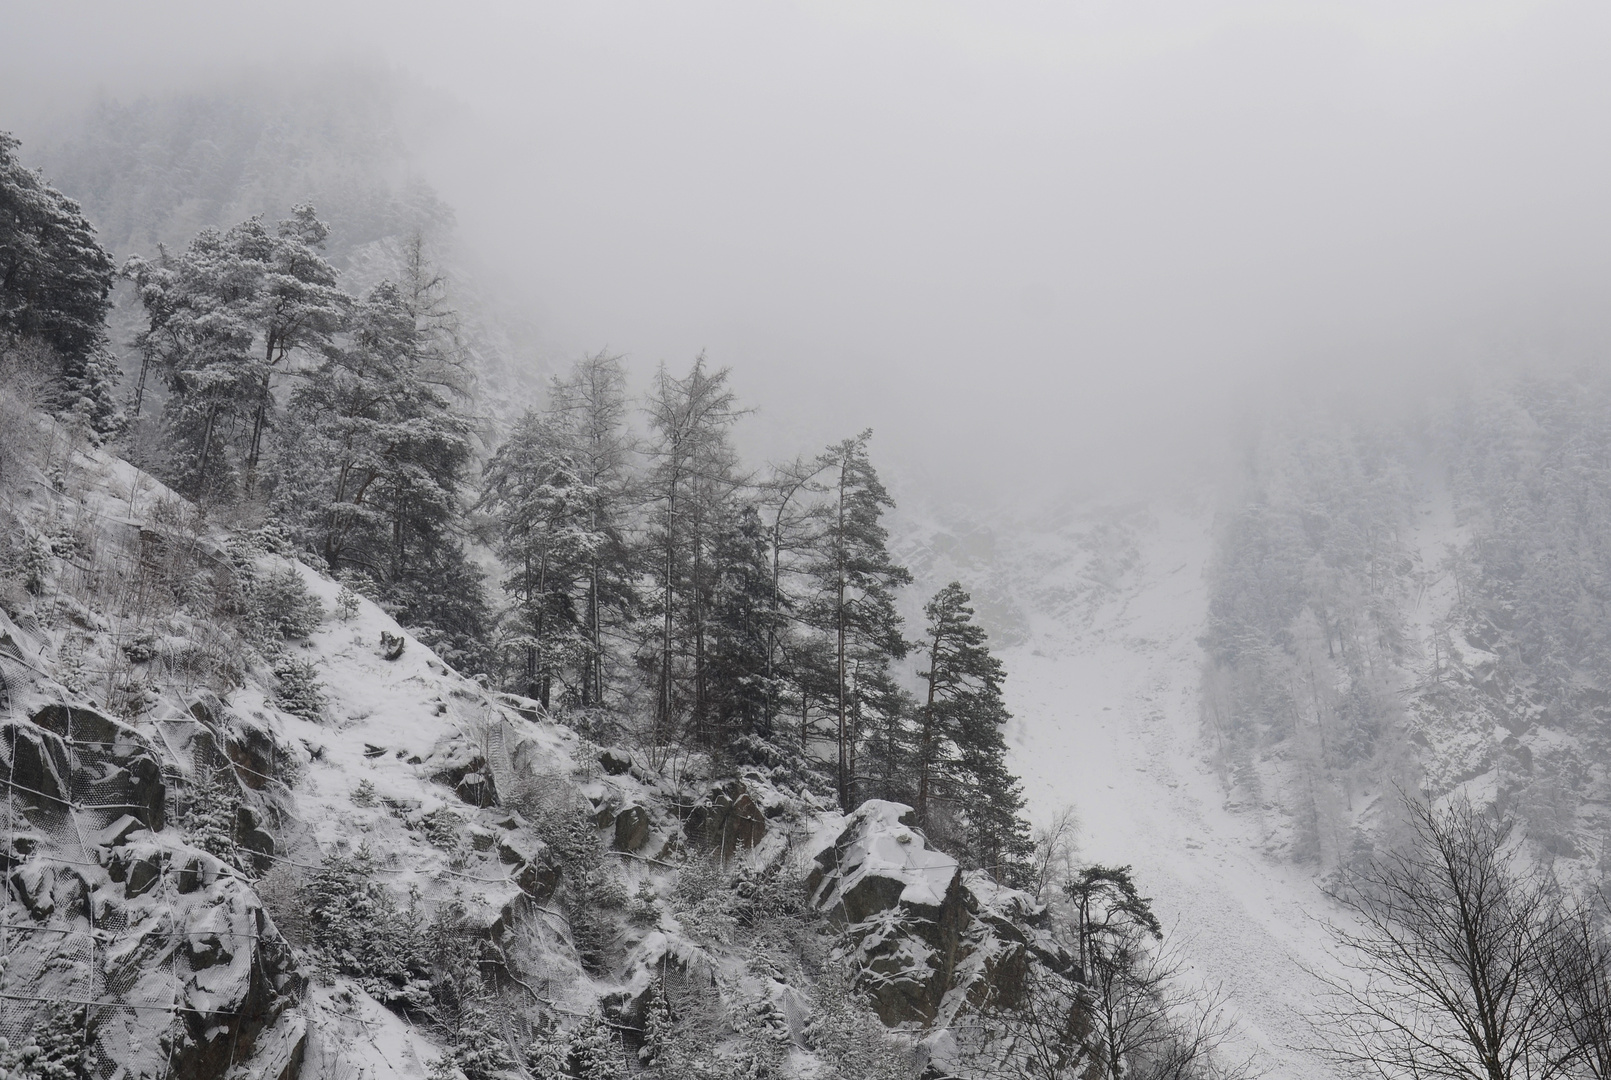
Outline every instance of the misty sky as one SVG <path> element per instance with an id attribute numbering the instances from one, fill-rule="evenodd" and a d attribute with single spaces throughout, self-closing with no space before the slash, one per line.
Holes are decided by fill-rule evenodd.
<path id="1" fill-rule="evenodd" d="M 246 68 L 294 77 L 298 64 L 345 57 L 397 67 L 426 87 L 413 140 L 424 172 L 457 210 L 464 241 L 502 296 L 540 329 L 546 361 L 603 346 L 680 366 L 702 347 L 764 411 L 750 439 L 778 454 L 874 425 L 884 454 L 979 490 L 1013 471 L 1050 486 L 1182 460 L 1237 394 L 1295 378 L 1382 377 L 1485 360 L 1595 355 L 1606 342 L 1605 296 L 1611 281 L 1611 7 L 1587 3 L 942 3 L 350 3 L 96 3 L 0 1 L 0 125 L 28 134 L 102 90 L 117 97 L 190 85 Z"/>

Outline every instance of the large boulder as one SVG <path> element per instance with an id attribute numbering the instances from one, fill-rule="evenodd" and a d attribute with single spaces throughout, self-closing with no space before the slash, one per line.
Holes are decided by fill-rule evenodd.
<path id="1" fill-rule="evenodd" d="M 60 772 L 54 780 L 38 774 L 35 778 L 48 783 L 60 784 L 70 776 L 78 781 L 78 800 L 110 822 L 126 813 L 133 815 L 153 831 L 160 831 L 165 823 L 165 787 L 159 760 L 146 737 L 127 725 L 104 716 L 92 708 L 55 703 L 43 707 L 30 716 L 35 730 L 25 741 L 36 748 L 41 730 L 54 740 L 48 753 Z M 17 783 L 26 785 L 24 775 L 36 761 L 32 750 L 19 754 Z M 59 800 L 73 798 L 71 782 L 62 785 L 59 793 L 45 792 Z"/>
<path id="2" fill-rule="evenodd" d="M 684 832 L 694 844 L 718 852 L 724 860 L 730 859 L 738 849 L 749 850 L 759 844 L 767 830 L 766 816 L 741 780 L 733 780 L 714 787 L 688 810 L 684 825 Z"/>
<path id="3" fill-rule="evenodd" d="M 482 750 L 462 733 L 455 733 L 438 744 L 424 762 L 424 767 L 431 779 L 452 789 L 460 800 L 472 806 L 485 808 L 497 805 L 500 798 L 490 766 Z"/>
<path id="4" fill-rule="evenodd" d="M 640 805 L 633 804 L 623 807 L 614 818 L 614 850 L 631 853 L 639 851 L 647 845 L 652 827 L 652 822 L 648 811 Z"/>
<path id="5" fill-rule="evenodd" d="M 839 835 L 819 853 L 807 881 L 812 903 L 842 927 L 848 939 L 858 987 L 871 998 L 883 1022 L 892 1026 L 914 1022 L 924 1026 L 947 1022 L 967 1002 L 993 1001 L 1009 1005 L 1021 998 L 1029 963 L 1061 964 L 1055 945 L 1043 931 L 1045 909 L 1024 893 L 999 886 L 980 871 L 964 871 L 955 859 L 931 848 L 913 824 L 909 806 L 876 800 L 865 803 L 847 818 Z"/>

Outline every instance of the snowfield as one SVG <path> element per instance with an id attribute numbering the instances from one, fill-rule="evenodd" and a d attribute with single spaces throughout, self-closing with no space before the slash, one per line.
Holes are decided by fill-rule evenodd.
<path id="1" fill-rule="evenodd" d="M 1307 1048 L 1316 1040 L 1307 1020 L 1317 1008 L 1322 987 L 1307 971 L 1331 967 L 1322 920 L 1336 915 L 1308 871 L 1265 856 L 1258 812 L 1226 809 L 1224 789 L 1209 767 L 1199 732 L 1199 693 L 1202 653 L 1196 641 L 1206 613 L 1205 565 L 1211 550 L 1210 514 L 1158 511 L 1135 530 L 1140 559 L 1115 590 L 1082 611 L 1053 619 L 1034 613 L 1031 640 L 1003 652 L 1015 729 L 1009 734 L 1015 770 L 1022 777 L 1032 819 L 1043 822 L 1071 803 L 1081 819 L 1081 857 L 1093 862 L 1134 866 L 1139 883 L 1200 977 L 1229 991 L 1247 1053 L 1255 1055 L 1269 1077 L 1303 1080 L 1341 1075 Z"/>

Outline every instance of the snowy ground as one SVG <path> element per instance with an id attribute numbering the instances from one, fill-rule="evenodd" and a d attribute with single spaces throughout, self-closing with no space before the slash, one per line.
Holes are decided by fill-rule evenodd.
<path id="1" fill-rule="evenodd" d="M 1326 966 L 1325 935 L 1317 921 L 1329 908 L 1309 874 L 1261 855 L 1257 818 L 1224 810 L 1221 785 L 1205 764 L 1199 734 L 1198 691 L 1202 653 L 1196 643 L 1207 608 L 1203 568 L 1210 549 L 1208 515 L 1158 513 L 1140 537 L 1142 566 L 1080 626 L 1042 622 L 1030 642 L 1007 652 L 1009 702 L 1017 718 L 1011 740 L 1034 820 L 1044 821 L 1064 805 L 1074 804 L 1082 823 L 1081 852 L 1085 860 L 1134 866 L 1139 881 L 1201 977 L 1224 986 L 1234 1002 L 1248 1045 L 1270 1077 L 1309 1080 L 1335 1075 L 1329 1066 L 1299 1048 L 1315 1042 L 1307 1020 L 1315 1009 L 1318 985 L 1303 969 Z"/>

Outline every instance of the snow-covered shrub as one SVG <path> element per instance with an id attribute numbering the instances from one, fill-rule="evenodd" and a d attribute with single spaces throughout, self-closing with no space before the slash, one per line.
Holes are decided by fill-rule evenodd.
<path id="1" fill-rule="evenodd" d="M 424 833 L 428 842 L 439 850 L 452 851 L 459 847 L 461 839 L 462 820 L 449 806 L 443 805 L 419 818 L 419 827 Z"/>
<path id="2" fill-rule="evenodd" d="M 628 907 L 627 917 L 635 926 L 652 927 L 658 923 L 660 915 L 658 896 L 652 884 L 647 878 L 640 881 L 637 891 L 632 897 Z"/>
<path id="3" fill-rule="evenodd" d="M 773 926 L 781 920 L 806 920 L 815 916 L 815 911 L 807 902 L 807 893 L 803 876 L 796 871 L 779 863 L 762 866 L 741 862 L 732 873 L 731 887 L 735 897 L 732 913 L 741 925 L 753 929 Z"/>
<path id="4" fill-rule="evenodd" d="M 548 844 L 559 863 L 561 872 L 560 900 L 571 928 L 573 944 L 584 966 L 597 972 L 605 966 L 605 954 L 612 937 L 614 914 L 625 906 L 629 898 L 614 866 L 609 864 L 598 831 L 585 801 L 550 801 L 533 796 L 529 788 L 517 806 L 533 823 L 540 837 Z"/>
<path id="5" fill-rule="evenodd" d="M 308 637 L 318 626 L 324 615 L 322 604 L 308 589 L 300 573 L 294 567 L 282 567 L 259 577 L 254 583 L 251 596 L 252 620 L 266 640 L 300 639 Z"/>
<path id="6" fill-rule="evenodd" d="M 325 703 L 315 665 L 309 662 L 301 661 L 282 649 L 272 655 L 271 666 L 276 679 L 275 704 L 285 712 L 311 720 L 322 719 Z"/>
<path id="7" fill-rule="evenodd" d="M 83 1005 L 71 1010 L 64 1006 L 53 1011 L 48 1021 L 29 1035 L 23 1044 L 14 1050 L 0 1037 L 0 1080 L 88 1080 L 93 1074 L 94 1056 L 86 1041 L 86 1011 Z"/>
<path id="8" fill-rule="evenodd" d="M 437 1006 L 437 1018 L 454 1030 L 463 1026 L 467 1017 L 479 1009 L 478 1000 L 484 992 L 480 954 L 481 934 L 468 918 L 468 909 L 461 893 L 456 893 L 451 899 L 438 907 L 424 932 L 424 952 L 433 972 L 429 991 Z"/>
<path id="9" fill-rule="evenodd" d="M 44 535 L 37 531 L 30 530 L 27 535 L 20 566 L 22 582 L 25 589 L 31 594 L 39 595 L 45 587 L 54 558 L 50 544 Z"/>
<path id="10" fill-rule="evenodd" d="M 769 1024 L 761 1009 L 743 999 L 737 985 L 726 987 L 723 996 L 733 999 L 731 1005 L 716 1009 L 722 1014 L 720 1026 L 705 1024 L 686 1025 L 687 1015 L 677 1017 L 659 988 L 651 992 L 646 1015 L 644 1048 L 639 1052 L 640 1060 L 651 1066 L 651 1073 L 660 1077 L 696 1080 L 772 1080 L 782 1075 L 782 1067 L 788 1051 L 788 1030 L 785 1024 Z M 721 1038 L 715 1033 L 725 1027 L 736 1037 Z"/>
<path id="11" fill-rule="evenodd" d="M 356 785 L 351 796 L 351 800 L 354 805 L 363 808 L 375 807 L 379 801 L 376 788 L 372 781 L 366 778 Z"/>
<path id="12" fill-rule="evenodd" d="M 734 914 L 737 898 L 731 888 L 730 876 L 721 864 L 719 855 L 712 853 L 704 856 L 691 857 L 681 866 L 671 898 L 671 906 L 686 933 L 695 940 L 709 944 L 731 944 L 739 926 Z"/>
<path id="13" fill-rule="evenodd" d="M 429 1071 L 429 1080 L 502 1080 L 519 1074 L 519 1066 L 503 1036 L 480 1004 L 470 1004 L 462 1010 L 447 1052 L 433 1062 Z"/>
<path id="14" fill-rule="evenodd" d="M 366 845 L 350 856 L 331 854 L 310 876 L 306 888 L 308 920 L 316 973 L 319 968 L 354 977 L 369 994 L 388 1004 L 428 1005 L 430 968 L 425 956 L 420 912 L 413 896 L 405 908 L 378 879 L 374 858 Z"/>
<path id="15" fill-rule="evenodd" d="M 191 789 L 191 802 L 185 814 L 183 824 L 187 842 L 211 854 L 244 873 L 248 872 L 250 859 L 241 860 L 235 834 L 241 808 L 238 788 L 226 771 L 222 777 L 204 769 Z"/>
<path id="16" fill-rule="evenodd" d="M 564 1034 L 556 1029 L 538 1029 L 522 1054 L 526 1071 L 533 1080 L 572 1080 L 568 1067 L 571 1051 L 571 1044 Z"/>
<path id="17" fill-rule="evenodd" d="M 808 1041 L 827 1069 L 817 1075 L 825 1080 L 910 1080 L 918 1074 L 917 1056 L 911 1047 L 891 1035 L 874 1013 L 855 997 L 848 980 L 840 973 L 830 970 L 814 986 L 813 1012 L 807 1027 Z"/>
<path id="18" fill-rule="evenodd" d="M 627 1075 L 626 1051 L 617 1035 L 596 1018 L 589 1015 L 571 1031 L 571 1046 L 569 1063 L 570 1075 L 582 1080 L 624 1080 Z"/>
<path id="19" fill-rule="evenodd" d="M 254 883 L 254 888 L 268 913 L 284 938 L 295 947 L 304 948 L 311 944 L 313 939 L 308 911 L 307 878 L 306 872 L 294 863 L 277 862 Z"/>

